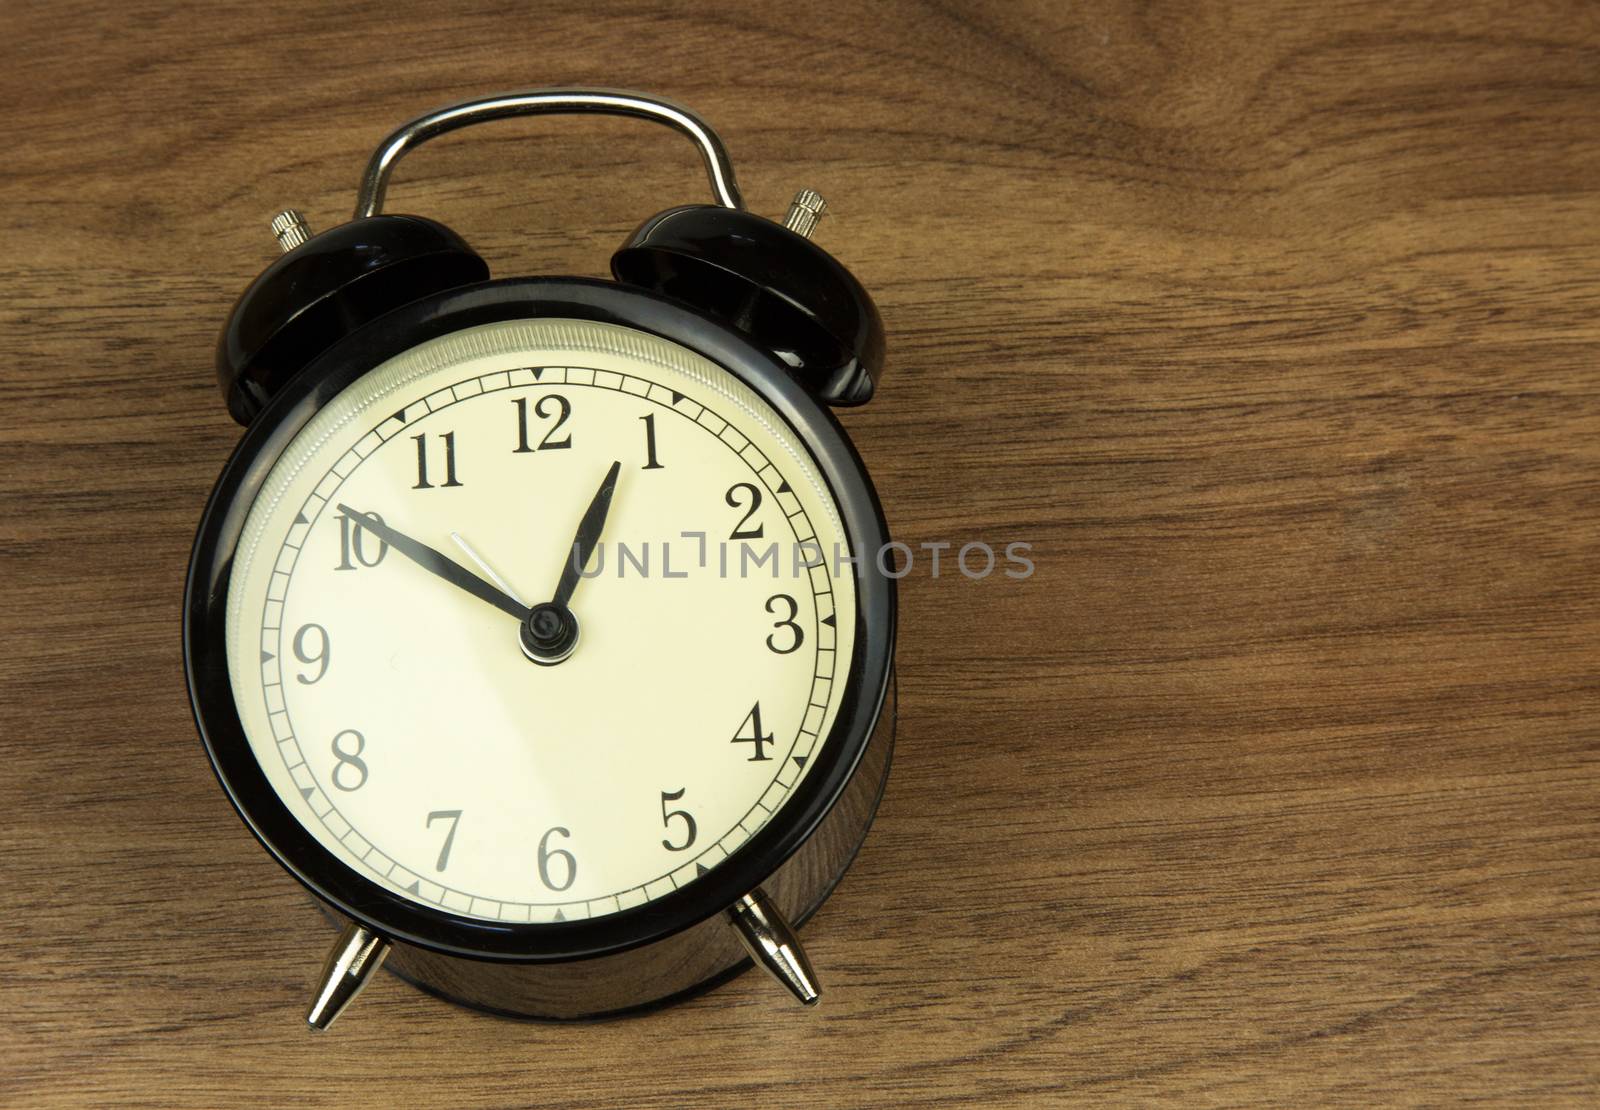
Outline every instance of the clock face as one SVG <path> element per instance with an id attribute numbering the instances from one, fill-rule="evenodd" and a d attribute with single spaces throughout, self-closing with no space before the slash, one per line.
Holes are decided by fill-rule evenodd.
<path id="1" fill-rule="evenodd" d="M 850 671 L 857 617 L 852 557 L 835 500 L 805 444 L 761 398 L 726 370 L 676 343 L 612 324 L 546 318 L 468 327 L 415 347 L 368 372 L 319 411 L 276 461 L 248 515 L 229 577 L 225 641 L 234 700 L 250 746 L 272 788 L 303 828 L 353 871 L 415 902 L 471 918 L 524 924 L 601 917 L 663 897 L 715 867 L 780 812 L 828 742 Z"/>

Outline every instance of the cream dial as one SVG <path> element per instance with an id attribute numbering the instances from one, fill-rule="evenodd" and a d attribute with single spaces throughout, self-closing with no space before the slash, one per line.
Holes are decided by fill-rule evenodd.
<path id="1" fill-rule="evenodd" d="M 279 458 L 249 514 L 228 584 L 227 651 L 235 701 L 253 752 L 283 803 L 319 842 L 369 879 L 418 902 L 475 918 L 532 923 L 606 915 L 663 896 L 717 865 L 775 815 L 819 758 L 845 691 L 856 619 L 849 544 L 825 479 L 792 428 L 730 373 L 683 347 L 632 329 L 577 320 L 508 321 L 458 331 L 414 348 L 367 373 L 323 408 Z M 613 463 L 619 469 L 599 545 L 569 600 L 579 637 L 569 657 L 543 666 L 523 652 L 518 617 L 441 577 L 358 522 L 369 514 L 526 607 L 551 600 L 571 553 L 575 531 Z"/>

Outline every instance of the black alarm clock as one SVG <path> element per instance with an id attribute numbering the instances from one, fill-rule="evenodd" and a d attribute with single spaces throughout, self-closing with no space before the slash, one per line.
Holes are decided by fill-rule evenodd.
<path id="1" fill-rule="evenodd" d="M 394 132 L 370 160 L 353 221 L 314 236 L 292 210 L 272 222 L 283 253 L 241 296 L 220 336 L 216 369 L 229 412 L 248 429 L 217 481 L 199 527 L 186 586 L 183 639 L 188 687 L 203 743 L 224 790 L 262 846 L 344 927 L 314 992 L 308 1022 L 326 1028 L 381 964 L 436 996 L 502 1014 L 555 1019 L 611 1015 L 684 998 L 759 962 L 808 1005 L 820 991 L 794 930 L 820 907 L 861 846 L 885 784 L 893 739 L 892 663 L 897 607 L 883 515 L 867 472 L 830 408 L 868 402 L 883 366 L 884 334 L 873 301 L 848 271 L 810 240 L 823 199 L 802 191 L 781 224 L 744 210 L 723 144 L 693 112 L 655 97 L 608 90 L 550 89 L 475 100 L 430 113 Z M 525 277 L 490 280 L 487 264 L 454 232 L 432 219 L 380 212 L 395 161 L 429 137 L 489 119 L 566 112 L 619 114 L 669 124 L 698 144 L 717 203 L 673 208 L 647 219 L 611 258 L 612 279 Z"/>

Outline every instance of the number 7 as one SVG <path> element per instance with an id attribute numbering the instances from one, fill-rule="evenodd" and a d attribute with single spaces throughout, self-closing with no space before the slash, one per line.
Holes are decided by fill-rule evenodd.
<path id="1" fill-rule="evenodd" d="M 441 872 L 445 869 L 462 812 L 460 809 L 448 811 L 434 811 L 429 813 L 424 827 L 430 828 L 434 821 L 438 819 L 449 819 L 451 824 L 438 857 L 436 865 L 436 870 Z"/>

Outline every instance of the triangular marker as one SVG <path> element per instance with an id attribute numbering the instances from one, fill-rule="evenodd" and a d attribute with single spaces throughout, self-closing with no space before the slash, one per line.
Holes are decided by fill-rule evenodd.
<path id="1" fill-rule="evenodd" d="M 276 657 L 270 652 L 263 650 L 261 653 L 261 662 L 264 664 L 273 660 Z"/>
<path id="2" fill-rule="evenodd" d="M 696 865 L 696 877 L 706 874 L 708 870 L 704 865 L 697 862 Z"/>
<path id="3" fill-rule="evenodd" d="M 301 789 L 302 796 L 309 800 L 315 792 L 315 787 L 307 787 Z"/>
<path id="4" fill-rule="evenodd" d="M 826 617 L 822 618 L 821 624 L 822 623 L 831 627 L 836 627 L 835 618 L 836 614 L 830 614 Z"/>
<path id="5" fill-rule="evenodd" d="M 412 884 L 402 889 L 410 893 L 415 894 L 419 894 L 419 880 L 414 880 Z"/>
<path id="6" fill-rule="evenodd" d="M 806 756 L 794 756 L 793 759 L 797 766 L 803 769 L 805 767 L 808 757 Z"/>
<path id="7" fill-rule="evenodd" d="M 565 919 L 564 915 L 561 909 L 558 908 L 553 919 L 555 921 L 564 921 Z"/>
<path id="8" fill-rule="evenodd" d="M 303 511 L 298 513 L 294 522 L 296 524 L 305 524 L 309 522 Z"/>
<path id="9" fill-rule="evenodd" d="M 782 493 L 791 493 L 792 490 L 788 482 L 785 480 L 780 482 L 780 484 L 777 489 L 777 492 Z"/>
<path id="10" fill-rule="evenodd" d="M 407 422 L 406 409 L 402 408 L 393 414 L 393 418 L 403 423 Z"/>
<path id="11" fill-rule="evenodd" d="M 682 400 L 684 396 L 682 393 L 675 391 L 671 391 L 672 403 L 675 405 Z"/>
<path id="12" fill-rule="evenodd" d="M 540 379 L 544 368 L 531 368 L 531 371 L 536 381 Z"/>

